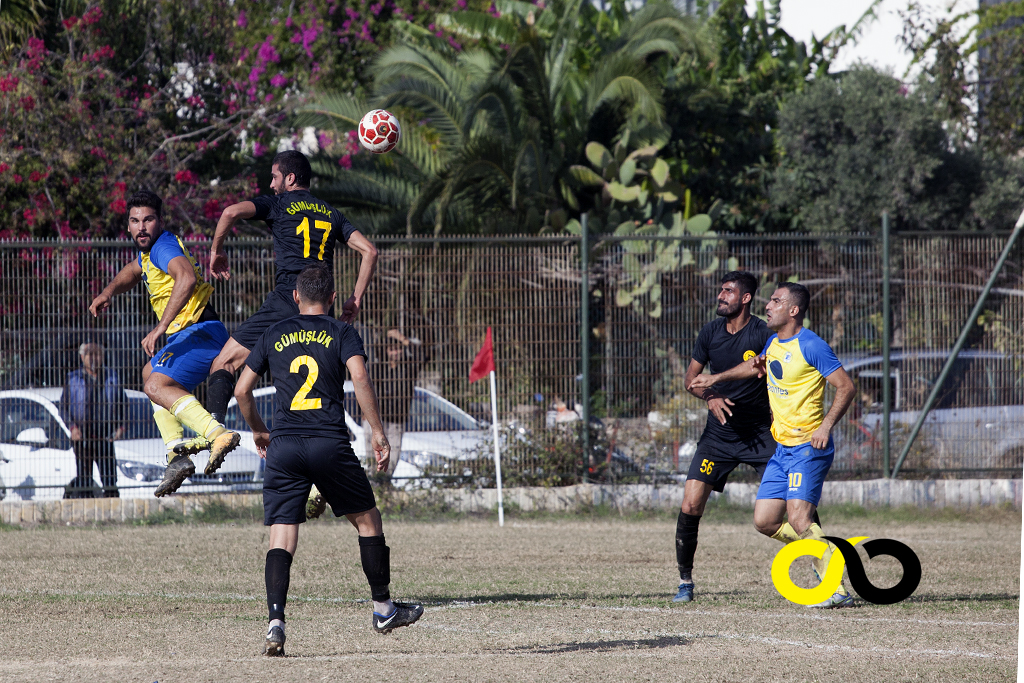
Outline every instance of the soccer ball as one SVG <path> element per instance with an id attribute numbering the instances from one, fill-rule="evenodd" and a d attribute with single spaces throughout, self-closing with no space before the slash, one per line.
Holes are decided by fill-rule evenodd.
<path id="1" fill-rule="evenodd" d="M 363 147 L 375 154 L 381 154 L 391 151 L 398 143 L 401 137 L 401 129 L 398 119 L 388 111 L 381 109 L 369 111 L 361 120 L 358 129 L 358 137 Z"/>

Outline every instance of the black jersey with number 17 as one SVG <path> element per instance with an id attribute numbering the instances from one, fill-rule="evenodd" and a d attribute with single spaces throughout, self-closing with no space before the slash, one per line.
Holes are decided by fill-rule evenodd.
<path id="1" fill-rule="evenodd" d="M 271 372 L 276 392 L 276 410 L 273 422 L 272 437 L 281 435 L 300 436 L 332 436 L 348 442 L 348 429 L 345 422 L 344 405 L 346 370 L 345 363 L 354 356 L 366 357 L 360 337 L 352 326 L 326 315 L 299 315 L 273 325 L 258 341 L 246 361 L 247 366 L 259 375 Z"/>
<path id="2" fill-rule="evenodd" d="M 344 215 L 329 204 L 313 196 L 308 190 L 302 189 L 277 195 L 260 196 L 251 200 L 256 208 L 255 218 L 264 221 L 273 233 L 276 273 L 276 288 L 292 289 L 299 273 L 306 267 L 317 262 L 325 262 L 333 271 L 333 254 L 337 240 L 347 241 L 356 230 Z"/>

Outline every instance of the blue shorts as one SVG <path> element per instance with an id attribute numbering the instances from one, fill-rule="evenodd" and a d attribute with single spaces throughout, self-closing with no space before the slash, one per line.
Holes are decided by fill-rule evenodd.
<path id="1" fill-rule="evenodd" d="M 190 392 L 207 378 L 212 363 L 228 340 L 229 336 L 225 327 L 221 321 L 215 320 L 194 324 L 170 336 L 166 345 L 155 354 L 150 363 L 152 370 L 168 376 Z"/>
<path id="2" fill-rule="evenodd" d="M 792 446 L 778 445 L 775 454 L 768 463 L 762 478 L 756 499 L 805 500 L 817 506 L 820 500 L 823 484 L 836 454 L 831 436 L 826 448 L 822 450 L 815 449 L 808 443 Z"/>

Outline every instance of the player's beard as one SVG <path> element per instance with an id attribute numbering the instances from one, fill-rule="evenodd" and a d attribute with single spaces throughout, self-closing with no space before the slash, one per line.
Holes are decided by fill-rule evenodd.
<path id="1" fill-rule="evenodd" d="M 134 237 L 133 240 L 136 244 L 140 251 L 147 254 L 150 250 L 155 239 L 151 235 L 147 233 L 145 236 L 149 241 L 147 246 L 143 246 L 139 241 L 139 236 Z"/>
<path id="2" fill-rule="evenodd" d="M 741 303 L 737 303 L 732 306 L 720 301 L 717 304 L 716 312 L 718 316 L 730 318 L 734 317 L 742 310 L 743 304 Z"/>

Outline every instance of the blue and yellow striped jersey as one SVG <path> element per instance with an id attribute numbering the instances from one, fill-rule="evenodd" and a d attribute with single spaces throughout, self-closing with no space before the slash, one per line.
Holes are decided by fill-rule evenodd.
<path id="1" fill-rule="evenodd" d="M 199 320 L 213 292 L 213 286 L 205 281 L 195 258 L 185 246 L 181 239 L 172 233 L 164 231 L 153 244 L 149 252 L 139 253 L 138 262 L 143 271 L 143 280 L 149 292 L 151 306 L 158 317 L 162 317 L 174 286 L 174 281 L 167 271 L 170 261 L 179 256 L 185 256 L 191 264 L 196 276 L 196 286 L 190 298 L 167 329 L 168 336 L 186 328 Z"/>

